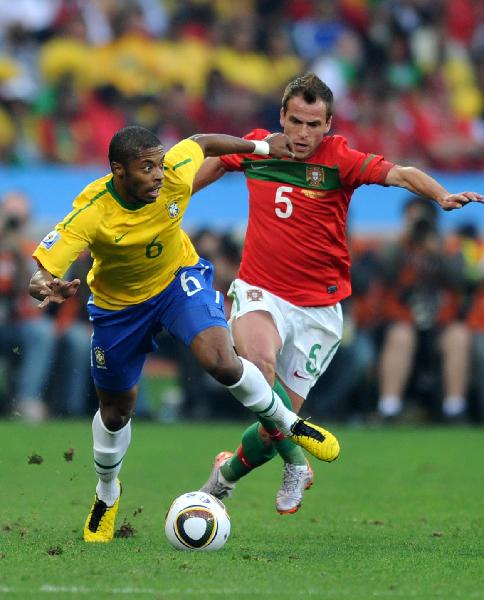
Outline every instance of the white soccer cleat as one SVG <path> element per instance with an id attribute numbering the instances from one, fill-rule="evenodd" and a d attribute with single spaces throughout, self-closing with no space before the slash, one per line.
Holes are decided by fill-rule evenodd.
<path id="1" fill-rule="evenodd" d="M 312 486 L 313 482 L 313 471 L 308 461 L 305 465 L 294 465 L 289 463 L 285 463 L 284 468 L 283 483 L 276 496 L 276 509 L 279 514 L 292 514 L 298 511 L 301 505 L 304 491 Z"/>
<path id="2" fill-rule="evenodd" d="M 200 489 L 200 491 L 210 494 L 221 500 L 226 497 L 230 497 L 233 489 L 234 489 L 236 482 L 228 482 L 223 476 L 220 470 L 224 463 L 232 457 L 233 453 L 229 451 L 223 451 L 216 455 L 211 473 L 207 481 Z"/>

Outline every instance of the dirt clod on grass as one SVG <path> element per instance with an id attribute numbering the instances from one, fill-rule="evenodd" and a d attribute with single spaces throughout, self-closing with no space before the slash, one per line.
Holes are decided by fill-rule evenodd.
<path id="1" fill-rule="evenodd" d="M 128 522 L 124 521 L 120 528 L 115 532 L 114 537 L 119 538 L 128 538 L 133 537 L 136 535 L 136 531 L 132 525 Z"/>
<path id="2" fill-rule="evenodd" d="M 44 459 L 43 458 L 41 455 L 34 453 L 28 457 L 28 464 L 42 464 Z"/>
<path id="3" fill-rule="evenodd" d="M 65 451 L 63 455 L 66 462 L 70 462 L 73 460 L 74 454 L 74 448 L 70 447 L 67 451 Z"/>
<path id="4" fill-rule="evenodd" d="M 47 554 L 53 556 L 59 555 L 63 554 L 63 549 L 59 546 L 55 546 L 53 547 L 52 547 L 47 550 Z"/>

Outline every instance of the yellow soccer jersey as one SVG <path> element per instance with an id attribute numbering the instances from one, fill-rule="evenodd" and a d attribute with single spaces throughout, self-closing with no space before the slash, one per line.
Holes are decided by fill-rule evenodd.
<path id="1" fill-rule="evenodd" d="M 181 228 L 181 221 L 189 203 L 194 178 L 204 159 L 203 151 L 195 141 L 187 139 L 178 143 L 166 153 L 164 182 L 158 199 L 152 204 L 130 205 L 117 196 L 112 183 L 112 174 L 105 176 L 89 184 L 74 201 L 72 211 L 40 243 L 32 255 L 44 268 L 57 277 L 62 277 L 81 252 L 89 248 L 94 261 L 87 278 L 87 282 L 94 296 L 94 303 L 101 308 L 116 310 L 145 301 L 162 291 L 170 284 L 178 268 L 196 264 L 199 258 L 188 236 Z"/>

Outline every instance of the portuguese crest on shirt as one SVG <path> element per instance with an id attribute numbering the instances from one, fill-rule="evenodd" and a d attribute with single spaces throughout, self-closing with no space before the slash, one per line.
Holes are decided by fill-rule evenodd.
<path id="1" fill-rule="evenodd" d="M 258 289 L 250 289 L 248 290 L 247 291 L 247 299 L 249 302 L 262 300 L 263 296 L 263 294 L 262 290 Z"/>
<path id="2" fill-rule="evenodd" d="M 309 185 L 314 187 L 320 185 L 324 180 L 324 170 L 322 166 L 314 165 L 310 165 L 306 167 L 306 180 Z"/>

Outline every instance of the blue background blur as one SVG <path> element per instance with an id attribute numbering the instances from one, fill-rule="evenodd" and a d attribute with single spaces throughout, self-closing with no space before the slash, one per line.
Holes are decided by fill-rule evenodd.
<path id="1" fill-rule="evenodd" d="M 61 220 L 70 210 L 74 197 L 92 180 L 105 174 L 108 170 L 100 168 L 53 166 L 43 166 L 24 168 L 0 167 L 0 196 L 9 190 L 16 189 L 26 192 L 32 202 L 33 216 L 35 221 L 49 227 Z M 244 227 L 247 216 L 247 193 L 244 178 L 241 174 L 232 174 L 194 196 L 184 218 L 184 228 L 192 229 L 208 226 L 215 229 L 236 229 Z M 387 234 L 398 230 L 401 220 L 402 205 L 408 196 L 407 192 L 398 188 L 386 188 L 378 186 L 363 186 L 355 192 L 351 205 L 349 225 L 354 233 L 378 233 Z M 484 174 L 474 173 L 456 173 L 450 174 L 433 172 L 434 176 L 450 191 L 478 191 L 484 194 Z M 463 223 L 473 223 L 484 233 L 484 209 L 478 205 L 471 205 L 460 211 L 440 214 L 443 231 L 451 231 Z"/>

